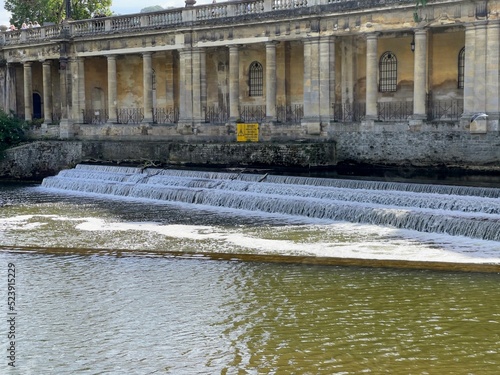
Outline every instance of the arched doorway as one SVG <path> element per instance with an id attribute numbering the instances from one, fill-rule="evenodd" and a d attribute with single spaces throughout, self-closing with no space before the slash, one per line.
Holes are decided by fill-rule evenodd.
<path id="1" fill-rule="evenodd" d="M 33 119 L 41 119 L 42 117 L 42 103 L 40 94 L 36 93 L 33 93 Z"/>

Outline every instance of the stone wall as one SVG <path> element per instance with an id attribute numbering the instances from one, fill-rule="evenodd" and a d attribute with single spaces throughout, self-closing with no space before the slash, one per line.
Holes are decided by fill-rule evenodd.
<path id="1" fill-rule="evenodd" d="M 83 159 L 102 161 L 108 161 L 142 163 L 157 163 L 175 165 L 246 167 L 256 166 L 263 167 L 292 167 L 331 166 L 336 164 L 335 155 L 335 146 L 334 142 L 324 143 L 292 143 L 286 144 L 264 143 L 179 143 L 157 142 L 137 142 L 87 141 L 83 143 Z"/>
<path id="2" fill-rule="evenodd" d="M 72 167 L 81 162 L 94 162 L 124 164 L 132 164 L 148 166 L 155 165 L 173 165 L 225 167 L 285 167 L 289 168 L 326 167 L 336 165 L 334 142 L 280 144 L 272 143 L 185 143 L 122 141 L 95 141 L 40 141 L 7 150 L 4 159 L 0 161 L 0 177 L 8 178 L 37 180 L 47 176 L 56 174 L 59 170 Z"/>
<path id="3" fill-rule="evenodd" d="M 82 144 L 79 142 L 65 142 L 39 141 L 7 150 L 0 161 L 0 177 L 19 179 L 31 179 L 35 180 L 40 179 L 49 175 L 53 175 L 62 169 L 74 166 L 82 159 Z"/>
<path id="4" fill-rule="evenodd" d="M 380 131 L 368 132 L 360 132 L 355 129 L 334 129 L 329 133 L 330 137 L 336 144 L 337 158 L 339 162 L 351 162 L 381 165 L 440 167 L 453 167 L 465 169 L 473 168 L 494 171 L 500 170 L 500 137 L 497 131 L 480 134 L 473 134 L 466 131 L 462 131 L 451 125 L 449 131 L 414 131 L 406 124 L 401 125 L 386 125 L 391 127 L 390 131 L 384 131 L 383 126 Z M 400 128 L 397 132 L 395 128 Z"/>

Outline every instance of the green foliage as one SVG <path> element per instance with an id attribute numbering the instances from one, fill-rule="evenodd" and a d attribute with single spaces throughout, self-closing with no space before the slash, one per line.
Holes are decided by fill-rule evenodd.
<path id="1" fill-rule="evenodd" d="M 8 114 L 1 110 L 0 111 L 0 152 L 1 152 L 8 148 L 16 145 L 26 140 L 26 133 L 25 135 L 26 124 L 25 122 Z"/>
<path id="2" fill-rule="evenodd" d="M 426 6 L 427 2 L 427 0 L 417 0 L 416 3 L 415 10 L 413 14 L 415 23 L 416 22 L 420 22 L 422 20 L 419 14 L 419 8 L 422 8 Z"/>
<path id="3" fill-rule="evenodd" d="M 66 17 L 65 10 L 65 0 L 5 0 L 4 8 L 12 14 L 10 22 L 20 28 L 23 22 L 36 21 L 41 25 L 45 22 L 59 23 Z M 72 12 L 72 19 L 76 20 L 87 19 L 91 18 L 96 15 L 111 15 L 110 7 L 113 0 L 71 0 Z"/>
<path id="4" fill-rule="evenodd" d="M 156 6 L 151 6 L 143 8 L 140 12 L 142 13 L 155 12 L 163 10 L 163 7 L 159 5 L 154 5 Z"/>

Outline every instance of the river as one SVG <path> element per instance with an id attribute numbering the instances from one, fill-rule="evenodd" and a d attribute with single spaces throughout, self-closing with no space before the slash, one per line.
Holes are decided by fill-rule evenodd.
<path id="1" fill-rule="evenodd" d="M 499 264 L 499 241 L 384 226 L 294 215 L 137 198 L 59 190 L 34 184 L 2 183 L 0 189 L 0 267 L 4 287 L 15 268 L 15 307 L 9 311 L 7 288 L 1 288 L 4 316 L 0 347 L 8 355 L 11 343 L 7 337 L 14 329 L 14 363 L 4 355 L 0 362 L 0 372 L 16 374 L 345 374 L 375 373 L 416 374 L 495 374 L 500 364 L 500 313 L 498 309 L 500 273 L 487 273 L 352 267 L 280 263 L 278 257 L 269 262 L 247 261 L 254 254 L 318 257 L 326 256 L 486 264 Z M 217 260 L 216 253 L 235 255 Z"/>

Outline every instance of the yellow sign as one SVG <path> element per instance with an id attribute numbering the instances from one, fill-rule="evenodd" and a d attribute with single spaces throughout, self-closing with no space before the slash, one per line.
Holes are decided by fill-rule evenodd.
<path id="1" fill-rule="evenodd" d="M 259 140 L 259 124 L 257 123 L 247 124 L 241 123 L 237 123 L 237 142 L 258 142 Z"/>

